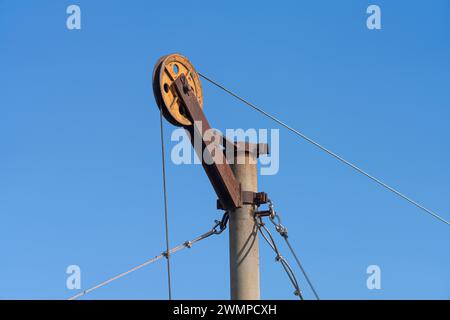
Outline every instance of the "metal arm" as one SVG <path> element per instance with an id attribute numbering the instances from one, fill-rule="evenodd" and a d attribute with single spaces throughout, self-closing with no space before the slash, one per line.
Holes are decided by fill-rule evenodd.
<path id="1" fill-rule="evenodd" d="M 192 144 L 202 162 L 203 167 L 216 193 L 223 208 L 228 209 L 233 209 L 242 206 L 240 185 L 238 184 L 222 150 L 215 149 L 215 154 L 213 155 L 208 147 L 213 141 L 205 141 L 204 133 L 211 128 L 205 115 L 200 107 L 197 99 L 191 90 L 187 82 L 185 75 L 181 74 L 172 84 L 177 92 L 178 97 L 182 102 L 188 117 L 192 120 L 192 124 L 184 127 L 189 134 Z M 207 164 L 204 159 L 209 157 L 214 160 L 211 164 Z M 195 141 L 201 141 L 202 145 L 200 150 L 195 144 Z"/>

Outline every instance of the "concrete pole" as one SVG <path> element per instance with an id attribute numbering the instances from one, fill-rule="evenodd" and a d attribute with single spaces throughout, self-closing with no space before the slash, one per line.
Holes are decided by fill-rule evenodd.
<path id="1" fill-rule="evenodd" d="M 230 212 L 229 217 L 229 243 L 230 265 L 230 288 L 232 300 L 260 300 L 260 295 L 259 249 L 258 230 L 255 223 L 254 214 L 255 209 L 253 205 L 243 205 L 242 207 Z M 237 180 L 241 185 L 242 191 L 250 191 L 257 192 L 257 175 L 256 152 L 248 152 L 248 145 L 245 151 L 238 151 L 233 165 L 231 165 L 234 174 Z"/>

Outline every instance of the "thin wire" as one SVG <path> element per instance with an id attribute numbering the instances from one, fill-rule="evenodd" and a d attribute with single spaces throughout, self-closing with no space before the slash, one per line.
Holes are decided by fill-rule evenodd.
<path id="1" fill-rule="evenodd" d="M 299 299 L 304 300 L 300 287 L 296 278 L 295 274 L 289 264 L 286 260 L 280 253 L 274 239 L 272 235 L 268 229 L 262 221 L 262 220 L 257 221 L 257 226 L 260 233 L 264 239 L 269 245 L 276 255 L 276 260 L 280 262 L 295 290 L 294 295 L 298 295 Z M 269 237 L 269 239 L 264 232 L 265 231 Z"/>
<path id="2" fill-rule="evenodd" d="M 288 239 L 288 229 L 283 225 L 282 225 L 280 216 L 275 212 L 273 203 L 269 199 L 269 209 L 271 213 L 269 217 L 270 220 L 275 227 L 275 229 L 285 241 L 288 246 L 298 265 L 304 277 L 307 281 L 309 286 L 314 294 L 317 300 L 320 300 L 320 298 L 306 271 L 303 267 Z M 277 219 L 278 223 L 274 220 Z"/>
<path id="3" fill-rule="evenodd" d="M 343 158 L 320 144 L 299 131 L 295 129 L 273 116 L 268 113 L 259 107 L 246 100 L 230 90 L 215 81 L 204 75 L 198 72 L 199 76 L 200 76 L 206 80 L 229 94 L 267 117 L 289 130 L 333 157 L 355 170 L 387 189 L 394 193 L 398 196 L 409 202 L 442 222 L 450 226 L 450 222 L 448 221 L 438 214 L 429 209 L 403 194 L 394 188 L 388 185 L 377 178 L 371 175 L 352 163 Z"/>
<path id="4" fill-rule="evenodd" d="M 166 249 L 167 267 L 168 289 L 168 296 L 169 300 L 172 300 L 171 280 L 170 263 L 169 240 L 169 234 L 168 215 L 167 194 L 166 181 L 165 158 L 165 152 L 164 133 L 163 118 L 162 109 L 160 109 L 160 127 L 161 145 L 162 163 L 162 167 L 164 198 L 165 220 L 165 231 Z"/>
<path id="5" fill-rule="evenodd" d="M 276 260 L 280 262 L 282 265 L 288 277 L 295 289 L 295 290 L 294 294 L 298 295 L 301 300 L 304 300 L 300 287 L 294 273 L 292 269 L 288 263 L 285 259 L 280 253 L 270 232 L 264 224 L 262 224 L 263 229 L 266 231 L 269 237 L 268 239 L 260 227 L 259 228 L 261 234 L 265 240 L 276 254 Z"/>
<path id="6" fill-rule="evenodd" d="M 146 266 L 157 261 L 166 256 L 167 252 L 168 251 L 164 251 L 164 252 L 145 262 L 126 271 L 108 279 L 100 283 L 69 298 L 66 300 L 75 300 L 85 295 L 106 285 L 125 276 Z M 169 253 L 173 254 L 181 250 L 186 248 L 190 248 L 196 243 L 209 237 L 214 234 L 220 234 L 215 230 L 218 225 L 216 222 L 216 225 L 209 231 L 189 241 L 187 241 L 182 244 L 178 245 L 170 250 Z"/>
<path id="7" fill-rule="evenodd" d="M 161 254 L 135 267 L 106 280 L 95 286 L 81 292 L 67 299 L 70 300 L 75 300 L 85 295 L 106 285 L 131 273 L 144 267 L 160 259 L 165 256 Z"/>
<path id="8" fill-rule="evenodd" d="M 290 243 L 288 240 L 287 235 L 285 238 L 283 235 L 283 237 L 296 261 L 304 277 L 308 283 L 308 284 L 315 296 L 317 300 L 320 300 L 320 298 L 318 294 L 307 273 L 306 272 L 297 256 Z"/>

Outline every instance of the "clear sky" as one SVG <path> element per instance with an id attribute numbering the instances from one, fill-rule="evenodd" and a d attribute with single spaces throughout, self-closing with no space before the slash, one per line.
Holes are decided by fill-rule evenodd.
<path id="1" fill-rule="evenodd" d="M 63 299 L 77 293 L 66 288 L 66 267 L 73 264 L 81 266 L 83 290 L 146 260 L 164 250 L 164 226 L 158 113 L 151 88 L 151 73 L 158 57 L 177 51 L 189 57 L 199 71 L 208 74 L 343 156 L 450 219 L 450 89 L 450 3 L 446 0 L 424 1 L 174 1 L 21 1 L 0 0 L 0 283 L 0 298 Z M 269 193 L 290 232 L 290 238 L 322 299 L 450 298 L 450 228 L 349 169 L 287 131 L 280 130 L 280 173 L 260 178 L 259 188 Z M 201 166 L 167 164 L 171 245 L 176 245 L 209 229 L 221 213 L 215 209 L 216 197 Z M 172 256 L 173 297 L 181 299 L 225 299 L 229 298 L 228 234 L 222 234 Z M 86 296 L 91 299 L 167 299 L 166 262 L 160 261 Z M 206 114 L 216 128 L 278 128 L 274 124 L 203 81 Z M 261 297 L 269 299 L 293 299 L 292 288 L 269 248 L 261 241 Z M 367 30 L 365 13 L 369 4 L 378 4 L 382 11 L 382 30 Z M 82 30 L 66 29 L 66 8 L 73 3 L 81 6 Z M 377 264 L 381 269 L 381 290 L 366 289 L 366 267 Z M 314 298 L 296 267 L 306 298 Z M 285 247 L 281 246 L 283 254 L 294 264 Z M 174 127 L 166 122 L 167 138 Z"/>

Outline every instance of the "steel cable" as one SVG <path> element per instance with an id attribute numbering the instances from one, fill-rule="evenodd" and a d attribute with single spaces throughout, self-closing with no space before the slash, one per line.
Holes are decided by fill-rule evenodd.
<path id="1" fill-rule="evenodd" d="M 85 295 L 106 285 L 127 275 L 159 260 L 167 255 L 167 250 L 143 263 L 128 270 L 106 280 L 96 285 L 73 296 L 66 300 L 75 300 Z M 194 244 L 207 238 L 214 234 L 219 234 L 227 227 L 220 224 L 222 223 L 217 221 L 212 229 L 205 233 L 191 240 L 185 242 L 169 250 L 169 254 L 173 254 L 186 248 L 191 248 Z M 218 232 L 217 227 L 221 227 Z"/>
<path id="2" fill-rule="evenodd" d="M 259 107 L 253 104 L 210 78 L 198 72 L 199 76 L 200 76 L 212 84 L 223 90 L 235 98 L 282 126 L 328 154 L 360 173 L 372 180 L 383 187 L 434 217 L 444 223 L 450 226 L 450 222 L 438 214 L 429 209 L 390 186 L 379 179 L 371 175 L 354 164 L 328 149 L 299 131 L 293 128 L 277 118 L 268 113 Z"/>
<path id="3" fill-rule="evenodd" d="M 170 301 L 172 299 L 171 278 L 170 266 L 169 237 L 168 213 L 167 194 L 166 181 L 165 158 L 164 130 L 163 119 L 162 109 L 160 109 L 160 132 L 161 144 L 162 166 L 163 188 L 164 199 L 165 221 L 165 232 L 166 250 L 167 268 L 168 290 L 168 297 Z"/>
<path id="4" fill-rule="evenodd" d="M 272 223 L 275 227 L 276 230 L 285 241 L 288 247 L 303 275 L 317 300 L 321 300 L 313 284 L 305 270 L 293 248 L 290 243 L 288 239 L 288 231 L 286 227 L 282 225 L 280 216 L 275 212 L 273 203 L 269 199 L 269 207 L 270 213 L 269 218 Z M 278 223 L 274 220 L 277 219 Z"/>
<path id="5" fill-rule="evenodd" d="M 320 298 L 316 290 L 309 277 L 301 263 L 291 245 L 286 236 L 286 237 L 283 237 L 290 250 L 300 269 L 304 277 L 308 283 L 308 284 L 317 300 L 320 300 Z"/>
<path id="6" fill-rule="evenodd" d="M 304 298 L 295 274 L 289 264 L 286 260 L 280 253 L 273 237 L 271 233 L 264 223 L 261 219 L 257 220 L 257 226 L 260 233 L 263 238 L 269 245 L 276 255 L 276 261 L 280 262 L 295 290 L 294 293 L 296 295 L 302 300 L 304 300 Z"/>

